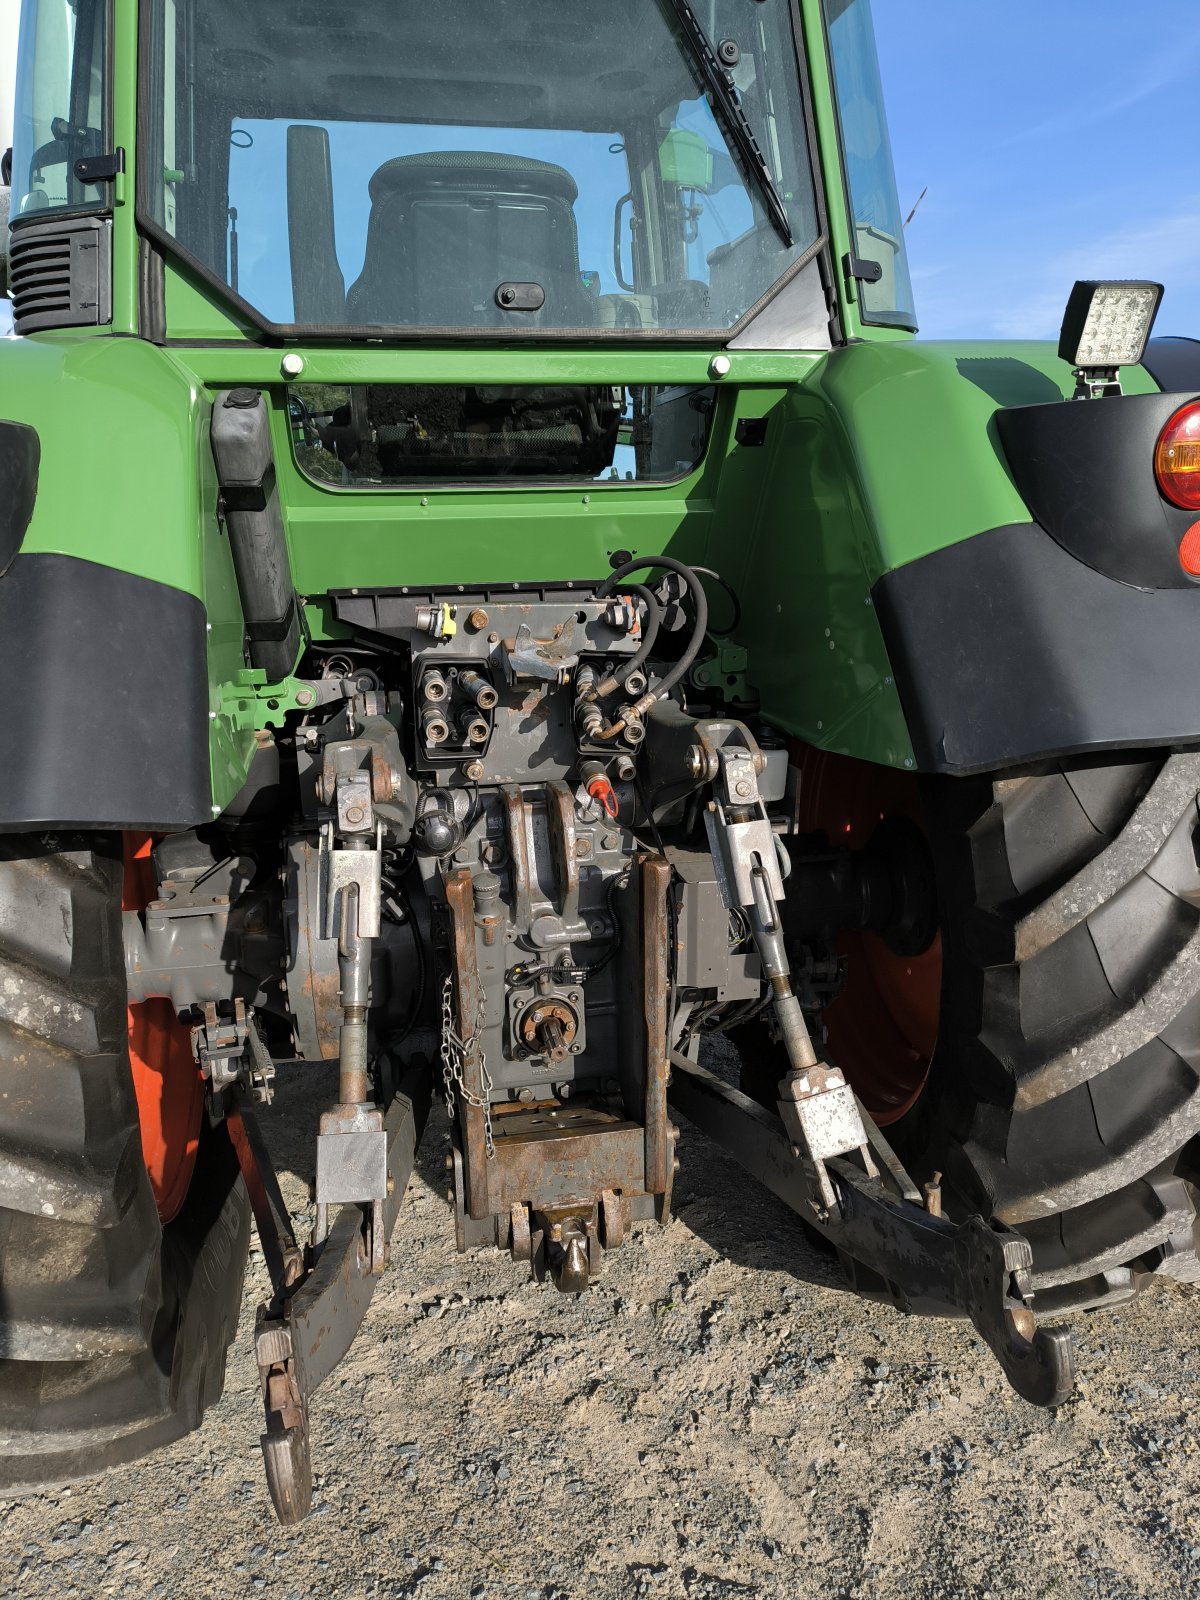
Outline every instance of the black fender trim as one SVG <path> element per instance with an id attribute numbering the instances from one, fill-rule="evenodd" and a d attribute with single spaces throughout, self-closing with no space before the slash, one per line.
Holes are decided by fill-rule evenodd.
<path id="1" fill-rule="evenodd" d="M 1182 337 L 1162 337 L 1150 340 L 1141 363 L 1164 392 L 1200 392 L 1200 340 Z"/>
<path id="2" fill-rule="evenodd" d="M 37 495 L 40 463 L 40 437 L 31 426 L 11 421 L 0 421 L 0 574 L 6 571 L 19 550 L 32 517 Z"/>
<path id="3" fill-rule="evenodd" d="M 1200 744 L 1200 593 L 1195 588 L 1138 590 L 1080 562 L 1035 522 L 998 527 L 925 556 L 880 577 L 872 594 L 920 770 L 960 775 L 1094 750 Z"/>
<path id="4" fill-rule="evenodd" d="M 164 584 L 74 557 L 47 553 L 21 553 L 0 580 L 0 680 L 6 685 L 0 727 L 0 831 L 76 826 L 161 831 L 191 827 L 211 820 L 206 615 L 199 599 Z"/>
<path id="5" fill-rule="evenodd" d="M 1111 397 L 1100 400 L 1014 407 L 996 411 L 995 424 L 1015 484 L 1030 515 L 1071 554 L 1107 576 L 1141 588 L 1193 588 L 1197 581 L 1179 565 L 1178 547 L 1197 515 L 1169 504 L 1159 492 L 1154 472 L 1155 442 L 1172 415 L 1195 396 L 1192 392 Z"/>

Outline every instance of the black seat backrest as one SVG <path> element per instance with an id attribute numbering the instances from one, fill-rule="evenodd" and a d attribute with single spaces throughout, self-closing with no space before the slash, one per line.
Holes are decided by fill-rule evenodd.
<path id="1" fill-rule="evenodd" d="M 596 321 L 596 299 L 582 286 L 573 205 L 578 189 L 568 171 L 550 163 L 495 152 L 427 152 L 391 160 L 379 168 L 368 185 L 372 203 L 363 272 L 348 294 L 348 319 L 351 324 L 456 327 L 588 326 Z M 538 283 L 547 297 L 540 312 L 506 312 L 496 303 L 496 290 L 505 282 Z"/>

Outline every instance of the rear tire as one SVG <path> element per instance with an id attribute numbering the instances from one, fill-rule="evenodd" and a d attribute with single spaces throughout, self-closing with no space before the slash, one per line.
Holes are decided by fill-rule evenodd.
<path id="1" fill-rule="evenodd" d="M 942 976 L 936 1043 L 927 1079 L 913 1107 L 886 1131 L 918 1183 L 941 1171 L 946 1213 L 993 1216 L 1022 1232 L 1032 1245 L 1036 1309 L 1042 1314 L 1121 1303 L 1156 1276 L 1196 1281 L 1200 1113 L 1200 754 L 1139 753 L 1088 757 L 977 778 L 923 780 L 921 813 L 937 870 Z M 763 1051 L 765 1029 L 741 1037 L 746 1091 L 771 1102 L 787 1062 L 778 1046 Z M 829 1055 L 854 1080 L 855 1062 L 839 1062 L 831 1040 Z M 852 762 L 865 784 L 872 769 Z"/>
<path id="2" fill-rule="evenodd" d="M 226 1352 L 236 1330 L 249 1233 L 249 1207 L 225 1130 L 204 1128 L 187 1196 L 168 1225 L 161 1224 L 143 1154 L 129 1048 L 121 916 L 123 865 L 120 835 L 49 835 L 0 838 L 0 1491 L 75 1480 L 137 1457 L 193 1429 L 223 1388 Z"/>
<path id="3" fill-rule="evenodd" d="M 942 914 L 943 984 L 938 1040 L 925 1094 L 910 1115 L 890 1131 L 922 1178 L 940 1167 L 956 1210 L 982 1209 L 1024 1233 L 1033 1248 L 1036 1306 L 1043 1313 L 1120 1303 L 1157 1275 L 1190 1281 L 1200 1276 L 1193 1140 L 1200 1131 L 1200 867 L 1197 860 L 1200 754 L 1139 754 L 1074 759 L 1030 772 L 973 780 L 937 780 L 926 785 L 926 821 L 937 861 Z"/>

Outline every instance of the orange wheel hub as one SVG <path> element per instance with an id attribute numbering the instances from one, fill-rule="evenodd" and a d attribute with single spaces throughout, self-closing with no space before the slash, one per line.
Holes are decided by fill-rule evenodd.
<path id="1" fill-rule="evenodd" d="M 940 934 L 917 956 L 898 955 L 876 933 L 868 930 L 840 934 L 836 950 L 848 960 L 845 987 L 823 1013 L 830 1059 L 843 1070 L 876 1123 L 885 1126 L 896 1121 L 914 1106 L 926 1082 L 938 1031 L 942 960 Z M 901 816 L 923 826 L 917 776 L 803 746 L 795 753 L 801 773 L 799 832 L 825 832 L 832 846 L 864 850 L 881 822 Z"/>
<path id="2" fill-rule="evenodd" d="M 161 1220 L 167 1223 L 178 1213 L 186 1197 L 197 1155 L 204 1104 L 204 1081 L 192 1052 L 189 1028 L 180 1022 L 169 998 L 155 998 L 127 1006 L 129 1054 L 138 1106 L 143 1156 Z M 157 895 L 151 860 L 151 836 L 124 834 L 125 869 L 122 910 L 143 911 Z"/>

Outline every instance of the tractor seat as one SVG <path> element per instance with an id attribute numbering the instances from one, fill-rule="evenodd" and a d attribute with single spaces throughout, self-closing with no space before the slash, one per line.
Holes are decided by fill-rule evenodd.
<path id="1" fill-rule="evenodd" d="M 363 271 L 346 298 L 350 324 L 480 328 L 484 327 L 589 326 L 597 321 L 597 302 L 582 286 L 574 210 L 578 189 L 569 172 L 551 163 L 499 153 L 446 151 L 423 153 L 391 160 L 378 169 L 369 182 L 371 207 Z M 546 301 L 539 311 L 506 312 L 496 303 L 496 290 L 505 282 L 540 284 Z"/>

